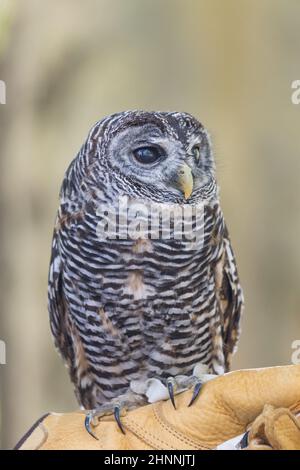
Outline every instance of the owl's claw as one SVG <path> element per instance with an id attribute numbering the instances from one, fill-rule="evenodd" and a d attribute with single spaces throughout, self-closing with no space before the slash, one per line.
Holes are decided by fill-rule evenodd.
<path id="1" fill-rule="evenodd" d="M 91 427 L 93 423 L 93 417 L 94 417 L 92 412 L 91 412 L 87 414 L 85 418 L 85 428 L 87 431 L 94 439 L 99 440 L 97 436 L 93 433 Z"/>
<path id="2" fill-rule="evenodd" d="M 216 375 L 211 373 L 206 365 L 200 363 L 195 365 L 192 376 L 179 375 L 167 378 L 167 387 L 170 399 L 175 409 L 176 409 L 175 402 L 175 394 L 181 393 L 183 391 L 193 388 L 192 396 L 188 406 L 189 407 L 193 404 L 198 397 L 201 391 L 203 384 L 208 381 L 216 377 Z"/>
<path id="3" fill-rule="evenodd" d="M 193 392 L 192 397 L 188 405 L 189 408 L 192 405 L 199 395 L 200 392 L 203 384 L 200 380 L 198 380 L 195 385 L 193 389 Z"/>
<path id="4" fill-rule="evenodd" d="M 116 405 L 114 408 L 114 416 L 119 428 L 124 435 L 125 435 L 125 431 L 122 425 L 121 419 L 120 417 L 120 413 L 121 409 L 120 405 Z"/>
<path id="5" fill-rule="evenodd" d="M 118 427 L 123 434 L 125 434 L 125 429 L 123 425 L 121 420 L 121 416 L 126 413 L 127 410 L 133 409 L 145 403 L 145 397 L 142 396 L 131 391 L 127 392 L 114 399 L 109 402 L 104 403 L 96 408 L 89 411 L 85 418 L 85 428 L 88 433 L 94 438 L 98 440 L 97 436 L 93 433 L 93 427 L 95 428 L 101 418 L 105 416 L 109 416 L 113 415 Z"/>
<path id="6" fill-rule="evenodd" d="M 92 426 L 96 426 L 93 422 L 94 419 L 97 415 L 97 410 L 92 410 L 94 411 L 89 412 L 85 418 L 85 428 L 90 435 L 97 440 L 99 440 L 97 436 L 93 433 L 92 428 Z M 122 424 L 121 419 L 121 406 L 117 403 L 113 408 L 113 414 L 116 422 L 119 428 L 124 435 L 125 431 Z M 99 416 L 99 411 L 98 413 L 98 417 L 105 415 L 109 413 L 106 412 L 102 412 Z"/>
<path id="7" fill-rule="evenodd" d="M 175 410 L 176 408 L 175 402 L 174 385 L 174 379 L 171 377 L 167 379 L 167 386 L 170 399 L 174 408 Z"/>

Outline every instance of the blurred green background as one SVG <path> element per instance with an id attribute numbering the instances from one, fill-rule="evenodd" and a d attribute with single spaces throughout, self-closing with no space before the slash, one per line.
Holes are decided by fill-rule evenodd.
<path id="1" fill-rule="evenodd" d="M 291 341 L 300 338 L 299 304 L 300 240 L 299 199 L 300 151 L 300 107 L 291 103 L 291 82 L 300 78 L 300 1 L 294 0 L 0 0 L 0 77 L 7 85 L 7 105 L 0 105 L 0 248 L 1 270 L 0 338 L 6 342 L 8 364 L 0 365 L 1 443 L 2 448 L 11 447 L 40 415 L 51 410 L 59 412 L 75 409 L 76 404 L 66 371 L 53 346 L 49 329 L 46 302 L 48 265 L 53 225 L 63 173 L 83 142 L 91 125 L 106 114 L 127 109 L 172 110 L 187 111 L 197 116 L 211 131 L 215 149 L 223 208 L 229 226 L 245 292 L 246 304 L 241 341 L 234 363 L 234 369 L 285 364 L 291 361 Z"/>

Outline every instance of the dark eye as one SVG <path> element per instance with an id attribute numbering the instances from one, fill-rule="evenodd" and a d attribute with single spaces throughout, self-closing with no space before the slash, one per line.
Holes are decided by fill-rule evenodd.
<path id="1" fill-rule="evenodd" d="M 200 147 L 197 143 L 197 145 L 194 145 L 192 149 L 192 154 L 196 162 L 199 162 L 201 154 L 200 153 Z"/>
<path id="2" fill-rule="evenodd" d="M 158 147 L 152 146 L 146 146 L 144 147 L 140 147 L 133 151 L 134 156 L 137 161 L 143 164 L 151 164 L 157 161 L 162 157 L 163 153 L 162 149 Z"/>

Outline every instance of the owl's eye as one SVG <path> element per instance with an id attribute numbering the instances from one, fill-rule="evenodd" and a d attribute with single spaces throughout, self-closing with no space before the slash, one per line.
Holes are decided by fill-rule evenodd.
<path id="1" fill-rule="evenodd" d="M 150 164 L 154 163 L 160 159 L 162 157 L 163 153 L 162 149 L 158 147 L 154 146 L 146 146 L 144 147 L 140 147 L 133 151 L 133 154 L 135 158 L 139 163 L 146 164 Z"/>
<path id="2" fill-rule="evenodd" d="M 200 147 L 197 143 L 197 145 L 194 145 L 192 149 L 192 154 L 196 162 L 198 163 L 200 159 L 201 154 L 200 153 Z"/>

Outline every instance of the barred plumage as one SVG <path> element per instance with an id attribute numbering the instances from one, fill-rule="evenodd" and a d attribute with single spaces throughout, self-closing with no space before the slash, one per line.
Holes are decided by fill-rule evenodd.
<path id="1" fill-rule="evenodd" d="M 153 113 L 138 111 L 129 111 L 107 117 L 94 126 L 81 150 L 68 169 L 60 192 L 60 206 L 54 231 L 49 278 L 49 307 L 51 328 L 56 344 L 69 368 L 79 402 L 86 408 L 91 409 L 127 391 L 131 380 L 152 377 L 166 378 L 180 374 L 191 374 L 196 363 L 206 363 L 212 372 L 221 373 L 228 370 L 238 337 L 243 298 L 233 253 L 218 199 L 218 188 L 215 180 L 213 156 L 207 131 L 196 119 L 185 113 Z M 123 196 L 130 206 L 142 200 L 146 207 L 153 205 L 204 207 L 204 235 L 198 250 L 186 239 L 148 239 L 150 237 L 106 239 L 99 237 L 98 226 L 107 217 L 98 207 L 115 207 Z M 187 163 L 192 170 L 194 189 L 187 199 L 179 189 L 177 170 Z M 164 149 L 164 154 L 151 167 L 134 161 L 131 150 L 134 146 L 145 149 L 145 142 L 148 150 L 142 150 L 142 155 L 153 158 L 155 151 L 149 152 L 149 145 Z M 121 226 L 122 213 L 118 213 L 117 223 Z M 191 152 L 197 146 L 195 160 Z M 157 222 L 161 229 L 160 218 Z"/>

